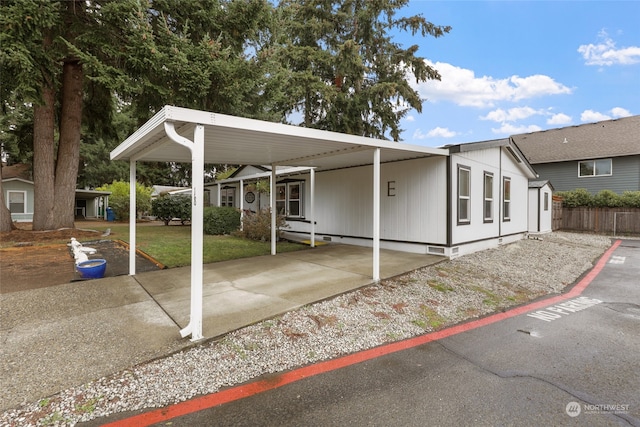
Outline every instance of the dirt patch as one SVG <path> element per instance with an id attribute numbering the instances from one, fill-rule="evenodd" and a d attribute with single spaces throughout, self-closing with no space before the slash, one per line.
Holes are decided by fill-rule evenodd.
<path id="1" fill-rule="evenodd" d="M 110 277 L 128 274 L 129 255 L 127 246 L 116 241 L 106 240 L 100 240 L 101 232 L 88 230 L 72 229 L 39 232 L 26 229 L 20 229 L 5 233 L 0 233 L 0 242 L 19 242 L 17 246 L 0 249 L 0 293 L 6 293 L 52 286 L 66 283 L 77 280 L 83 280 L 80 274 L 76 271 L 74 260 L 66 243 L 45 244 L 49 242 L 69 241 L 73 237 L 82 241 L 84 246 L 95 248 L 97 253 L 89 256 L 90 259 L 101 258 L 107 260 L 107 268 L 104 277 Z M 141 254 L 136 255 L 136 273 L 161 269 L 163 267 Z"/>

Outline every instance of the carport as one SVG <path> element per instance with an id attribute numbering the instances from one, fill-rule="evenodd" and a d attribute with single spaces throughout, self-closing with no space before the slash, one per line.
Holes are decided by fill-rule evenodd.
<path id="1" fill-rule="evenodd" d="M 373 220 L 372 281 L 380 281 L 380 163 L 391 162 L 433 156 L 448 156 L 447 150 L 416 146 L 357 136 L 243 118 L 172 106 L 166 106 L 111 152 L 111 160 L 130 160 L 130 248 L 136 248 L 136 209 L 135 190 L 137 162 L 151 161 L 192 163 L 191 303 L 189 325 L 180 331 L 182 337 L 191 336 L 192 341 L 202 339 L 203 258 L 204 163 L 251 165 L 270 164 L 272 168 L 271 177 L 271 205 L 275 207 L 275 185 L 278 168 L 301 167 L 310 168 L 311 202 L 309 220 L 314 225 L 313 203 L 314 195 L 315 171 L 338 169 L 357 166 L 372 165 L 373 201 L 372 208 Z M 275 228 L 276 212 L 272 208 L 272 225 L 271 254 L 276 254 Z M 135 252 L 131 250 L 129 260 L 129 275 L 136 275 Z"/>

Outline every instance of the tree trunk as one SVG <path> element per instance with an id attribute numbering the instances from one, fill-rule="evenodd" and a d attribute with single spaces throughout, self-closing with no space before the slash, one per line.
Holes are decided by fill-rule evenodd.
<path id="1" fill-rule="evenodd" d="M 55 179 L 54 228 L 74 228 L 75 193 L 79 164 L 83 92 L 83 67 L 78 59 L 69 59 L 63 64 L 61 113 L 60 122 L 60 136 L 56 166 Z"/>
<path id="2" fill-rule="evenodd" d="M 2 188 L 1 169 L 1 163 L 0 166 L 0 232 L 7 232 L 12 230 L 16 228 L 11 218 L 11 214 L 6 204 L 4 197 L 4 193 Z"/>
<path id="3" fill-rule="evenodd" d="M 53 229 L 54 205 L 54 168 L 55 164 L 54 157 L 55 150 L 54 135 L 55 117 L 54 113 L 55 103 L 55 93 L 50 81 L 44 81 L 42 87 L 42 104 L 34 106 L 33 158 L 34 202 L 33 230 L 48 230 Z M 46 38 L 44 44 L 48 44 Z"/>

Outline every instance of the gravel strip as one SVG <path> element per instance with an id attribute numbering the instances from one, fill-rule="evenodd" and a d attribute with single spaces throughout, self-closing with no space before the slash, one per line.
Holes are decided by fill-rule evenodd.
<path id="1" fill-rule="evenodd" d="M 447 261 L 311 305 L 233 332 L 218 341 L 206 343 L 162 359 L 140 365 L 114 375 L 63 391 L 51 397 L 4 412 L 0 417 L 0 426 L 72 425 L 118 412 L 161 407 L 248 381 L 265 374 L 279 372 L 419 335 L 520 304 L 545 294 L 559 293 L 586 271 L 611 243 L 610 238 L 594 235 L 554 232 L 537 239 L 529 239 Z"/>

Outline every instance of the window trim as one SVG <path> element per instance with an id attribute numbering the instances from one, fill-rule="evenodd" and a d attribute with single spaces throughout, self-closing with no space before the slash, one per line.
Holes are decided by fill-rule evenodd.
<path id="1" fill-rule="evenodd" d="M 509 222 L 511 219 L 511 200 L 512 202 L 511 195 L 511 182 L 512 182 L 510 177 L 504 176 L 503 179 L 502 197 L 503 199 L 503 222 Z M 508 198 L 507 197 L 507 183 L 509 184 Z"/>
<path id="2" fill-rule="evenodd" d="M 221 188 L 220 203 L 220 207 L 235 207 L 235 202 L 236 188 L 231 186 Z M 229 202 L 229 196 L 231 196 L 231 200 Z"/>
<path id="3" fill-rule="evenodd" d="M 471 167 L 459 164 L 457 166 L 457 221 L 458 225 L 467 225 L 471 224 Z M 460 181 L 461 183 L 461 171 L 465 171 L 468 177 L 467 182 L 468 195 L 462 197 L 460 193 L 461 188 Z M 466 201 L 467 207 L 466 211 L 467 213 L 467 217 L 462 219 L 461 215 L 461 211 L 460 207 L 463 200 Z"/>
<path id="4" fill-rule="evenodd" d="M 6 195 L 6 205 L 11 214 L 24 214 L 28 213 L 27 210 L 27 202 L 28 200 L 27 195 L 27 191 L 21 190 L 7 190 Z M 22 194 L 23 198 L 23 211 L 21 212 L 15 212 L 11 211 L 11 201 L 10 194 L 13 193 Z"/>
<path id="5" fill-rule="evenodd" d="M 493 223 L 494 219 L 494 210 L 493 183 L 494 173 L 485 171 L 483 177 L 483 213 L 484 223 Z M 491 215 L 487 216 L 487 202 L 491 203 L 490 204 L 490 214 Z M 491 190 L 491 197 L 487 197 L 487 189 L 490 188 Z M 490 187 L 487 186 L 487 178 L 491 179 Z"/>
<path id="6" fill-rule="evenodd" d="M 284 202 L 285 210 L 284 214 L 285 218 L 300 219 L 305 219 L 304 208 L 304 202 L 305 180 L 299 180 L 287 179 L 277 182 L 276 183 L 276 194 L 278 191 L 278 187 L 284 187 Z M 290 186 L 294 185 L 299 185 L 299 192 L 298 199 L 290 199 Z M 293 200 L 299 204 L 299 215 L 290 215 L 290 204 Z M 282 202 L 282 200 L 278 200 L 276 195 L 276 209 L 277 207 L 278 201 Z"/>
<path id="7" fill-rule="evenodd" d="M 548 211 L 549 209 L 549 193 L 545 191 L 544 193 L 543 191 L 543 201 L 544 211 Z"/>
<path id="8" fill-rule="evenodd" d="M 613 176 L 613 165 L 612 158 L 604 158 L 602 159 L 597 159 L 578 161 L 578 178 L 591 178 L 598 177 Z M 609 161 L 609 169 L 610 173 L 606 174 L 597 174 L 596 163 L 599 161 Z M 593 174 L 589 175 L 582 175 L 581 170 L 581 165 L 588 163 L 592 163 Z"/>

